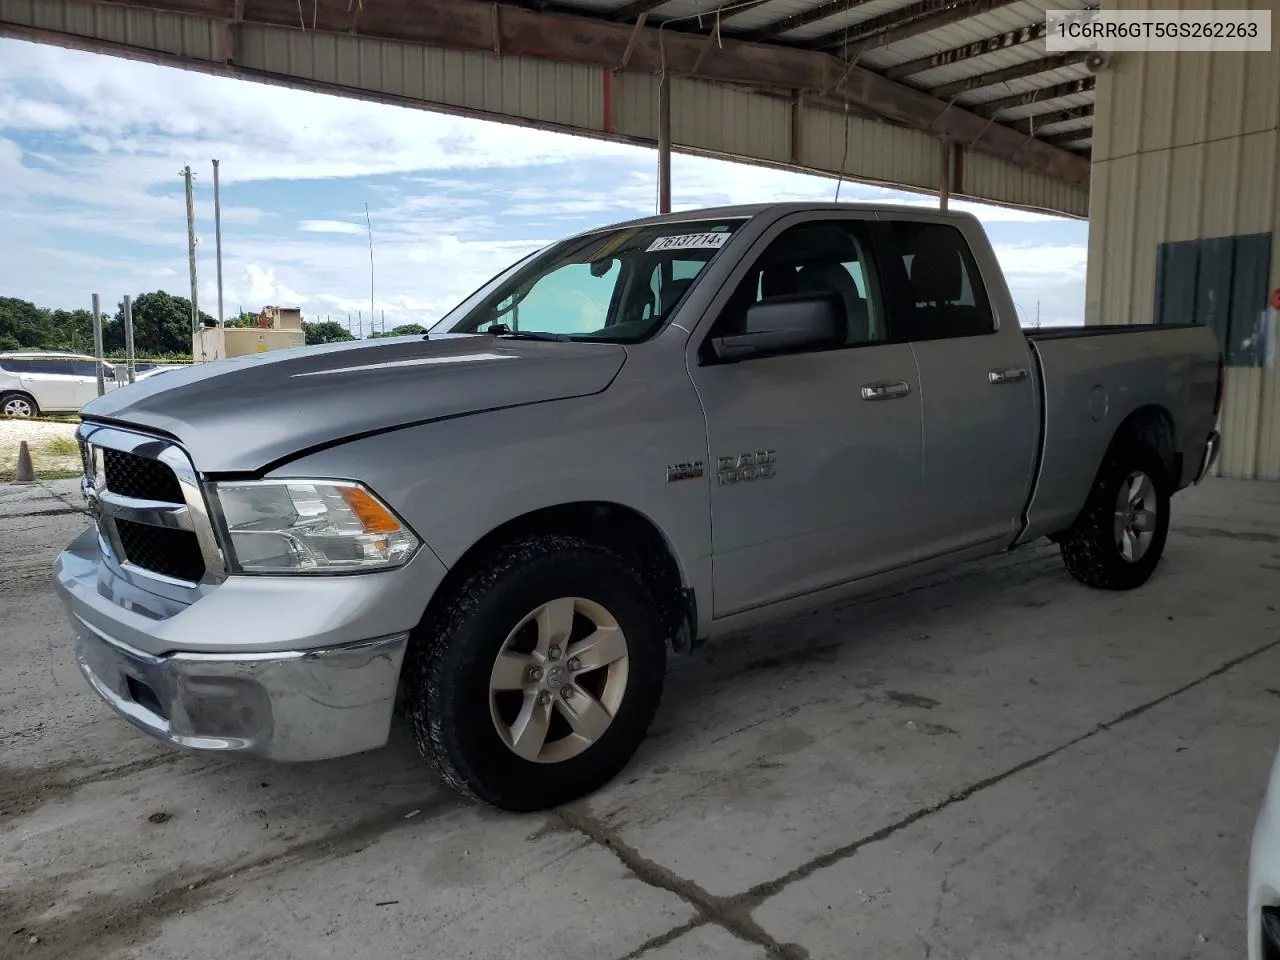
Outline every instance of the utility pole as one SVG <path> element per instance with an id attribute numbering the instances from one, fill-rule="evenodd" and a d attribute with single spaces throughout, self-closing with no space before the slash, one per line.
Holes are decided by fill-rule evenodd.
<path id="1" fill-rule="evenodd" d="M 358 310 L 358 339 L 364 339 L 363 328 L 363 321 L 362 312 Z"/>
<path id="2" fill-rule="evenodd" d="M 103 333 L 99 294 L 95 293 L 92 296 L 92 313 L 94 342 L 97 394 L 100 398 L 105 392 L 105 383 L 103 363 Z"/>
<path id="3" fill-rule="evenodd" d="M 373 327 L 374 319 L 374 258 L 370 216 L 367 202 L 365 202 L 366 221 L 367 225 L 370 262 L 370 299 L 371 321 L 371 332 Z"/>
<path id="4" fill-rule="evenodd" d="M 200 325 L 198 305 L 196 243 L 193 191 L 193 176 L 190 166 L 186 165 L 183 170 L 187 218 L 191 313 L 191 328 L 193 351 L 199 335 Z"/>
<path id="5" fill-rule="evenodd" d="M 133 319 L 130 296 L 126 295 L 123 298 L 124 328 L 126 355 L 126 370 L 128 383 L 135 383 L 136 371 Z"/>
<path id="6" fill-rule="evenodd" d="M 658 159 L 658 214 L 666 214 L 670 212 L 671 198 L 671 144 L 670 83 L 664 63 L 659 83 L 658 96 L 659 100 Z"/>
<path id="7" fill-rule="evenodd" d="M 940 142 L 941 147 L 940 154 L 939 209 L 944 212 L 948 210 L 952 178 L 952 145 L 950 140 L 943 138 Z"/>
<path id="8" fill-rule="evenodd" d="M 218 305 L 217 320 L 220 327 L 224 325 L 223 285 L 222 250 L 220 215 L 220 200 L 219 163 L 218 159 L 213 159 L 214 206 L 215 220 L 215 233 Z"/>

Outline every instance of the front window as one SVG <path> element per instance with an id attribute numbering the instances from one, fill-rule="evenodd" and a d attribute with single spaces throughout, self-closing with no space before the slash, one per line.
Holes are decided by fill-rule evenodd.
<path id="1" fill-rule="evenodd" d="M 607 230 L 561 242 L 513 266 L 483 286 L 431 328 L 434 333 L 494 333 L 617 342 L 637 342 L 648 338 L 670 317 L 693 282 L 744 221 L 743 219 L 678 222 Z"/>

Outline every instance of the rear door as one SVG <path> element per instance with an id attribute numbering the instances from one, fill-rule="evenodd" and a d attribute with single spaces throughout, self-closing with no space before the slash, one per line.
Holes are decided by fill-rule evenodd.
<path id="1" fill-rule="evenodd" d="M 75 405 L 74 409 L 78 409 L 97 398 L 97 374 L 98 362 L 90 359 L 74 359 L 69 362 L 74 375 Z M 110 384 L 104 382 L 104 387 L 110 389 Z"/>
<path id="2" fill-rule="evenodd" d="M 921 507 L 920 552 L 922 559 L 990 542 L 1008 541 L 1016 531 L 1032 480 L 1041 429 L 1032 358 L 989 244 L 975 222 L 905 217 L 881 223 L 876 235 L 894 322 L 908 336 L 920 374 L 923 411 L 924 453 Z"/>
<path id="3" fill-rule="evenodd" d="M 912 561 L 921 469 L 921 411 L 915 362 L 909 344 L 893 342 L 873 261 L 867 223 L 855 217 L 795 215 L 772 226 L 744 256 L 691 339 L 690 371 L 705 412 L 710 456 L 714 595 L 714 615 L 721 617 L 865 576 Z M 707 339 L 739 329 L 748 306 L 760 300 L 808 291 L 837 291 L 845 301 L 849 335 L 843 347 L 718 364 L 706 348 Z"/>

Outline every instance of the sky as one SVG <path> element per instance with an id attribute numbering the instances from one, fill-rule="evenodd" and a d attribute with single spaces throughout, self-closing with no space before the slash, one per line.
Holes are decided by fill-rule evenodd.
<path id="1" fill-rule="evenodd" d="M 373 304 L 380 324 L 431 323 L 491 276 L 529 251 L 577 231 L 655 212 L 656 151 L 220 77 L 0 38 L 0 294 L 60 308 L 88 307 L 95 291 L 111 309 L 121 296 L 159 289 L 189 294 L 182 168 L 189 163 L 195 175 L 199 307 L 216 316 L 216 279 L 211 158 L 220 160 L 225 315 L 269 305 L 301 307 L 305 318 L 368 323 L 371 290 L 365 204 L 373 237 Z M 1039 313 L 1043 324 L 1082 324 L 1088 223 L 981 204 L 952 201 L 983 219 L 1026 325 Z M 832 200 L 835 179 L 678 154 L 672 159 L 673 209 L 778 200 Z M 845 181 L 840 200 L 936 205 L 936 198 Z"/>

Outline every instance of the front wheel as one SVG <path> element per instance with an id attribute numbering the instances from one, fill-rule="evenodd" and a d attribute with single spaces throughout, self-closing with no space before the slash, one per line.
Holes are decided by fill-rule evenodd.
<path id="1" fill-rule="evenodd" d="M 406 669 L 407 711 L 420 752 L 449 784 L 470 796 L 511 812 L 541 810 L 574 800 L 604 785 L 621 771 L 644 739 L 659 702 L 665 671 L 666 643 L 656 603 L 636 573 L 612 552 L 573 537 L 539 536 L 509 546 L 491 565 L 469 578 L 443 610 L 429 618 L 414 639 Z"/>
<path id="2" fill-rule="evenodd" d="M 1166 542 L 1170 517 L 1171 486 L 1165 466 L 1155 452 L 1146 447 L 1135 446 L 1109 452 L 1095 481 L 1085 508 L 1073 527 L 1060 540 L 1061 553 L 1069 573 L 1080 582 L 1099 589 L 1122 590 L 1134 589 L 1147 581 L 1159 563 Z"/>

